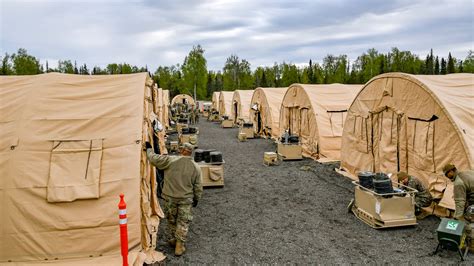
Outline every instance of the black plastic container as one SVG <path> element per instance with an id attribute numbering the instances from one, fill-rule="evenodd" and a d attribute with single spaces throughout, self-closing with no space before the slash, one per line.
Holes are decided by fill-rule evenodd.
<path id="1" fill-rule="evenodd" d="M 379 194 L 381 194 L 394 193 L 391 179 L 384 173 L 376 173 L 374 177 L 372 182 L 373 182 L 374 191 Z"/>
<path id="2" fill-rule="evenodd" d="M 194 152 L 194 161 L 196 162 L 200 162 L 204 160 L 203 156 L 203 152 L 205 152 L 201 149 L 196 149 Z"/>
<path id="3" fill-rule="evenodd" d="M 204 150 L 203 149 L 202 158 L 206 163 L 210 163 L 211 162 L 211 158 L 210 153 L 216 150 Z"/>
<path id="4" fill-rule="evenodd" d="M 197 128 L 195 127 L 189 127 L 189 131 L 187 131 L 191 134 L 195 134 L 197 132 Z"/>
<path id="5" fill-rule="evenodd" d="M 299 137 L 296 135 L 291 135 L 293 136 L 289 136 L 288 141 L 288 142 L 293 144 L 298 143 L 299 143 Z"/>
<path id="6" fill-rule="evenodd" d="M 359 183 L 362 186 L 366 188 L 371 189 L 373 188 L 373 178 L 375 177 L 375 173 L 374 173 L 370 171 L 363 171 L 358 173 Z"/>
<path id="7" fill-rule="evenodd" d="M 182 134 L 189 134 L 190 132 L 190 128 L 182 128 L 181 130 Z"/>
<path id="8" fill-rule="evenodd" d="M 212 164 L 213 163 L 222 163 L 223 159 L 222 157 L 222 153 L 218 151 L 212 151 L 214 152 L 210 152 L 210 156 Z"/>
<path id="9" fill-rule="evenodd" d="M 253 123 L 243 123 L 243 127 L 246 128 L 252 128 L 253 127 Z"/>

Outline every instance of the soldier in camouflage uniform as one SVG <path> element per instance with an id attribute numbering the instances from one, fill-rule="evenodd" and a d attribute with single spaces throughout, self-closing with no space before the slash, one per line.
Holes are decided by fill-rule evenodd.
<path id="1" fill-rule="evenodd" d="M 432 196 L 422 183 L 422 182 L 415 177 L 411 176 L 404 172 L 400 172 L 397 174 L 398 180 L 398 182 L 406 186 L 417 190 L 418 191 L 415 195 L 415 214 L 418 214 L 417 215 L 421 213 L 421 208 L 430 206 L 433 200 Z"/>
<path id="2" fill-rule="evenodd" d="M 196 124 L 196 109 L 193 109 L 191 110 L 189 116 L 190 114 L 190 121 L 191 119 L 190 123 L 192 124 Z"/>
<path id="3" fill-rule="evenodd" d="M 168 242 L 171 246 L 175 246 L 175 255 L 180 256 L 185 252 L 185 246 L 186 238 L 190 224 L 193 218 L 191 210 L 191 206 L 196 207 L 202 195 L 201 171 L 199 167 L 193 160 L 191 156 L 193 148 L 191 144 L 185 142 L 180 151 L 181 156 L 156 155 L 151 148 L 148 142 L 146 144 L 147 157 L 151 164 L 160 170 L 164 170 L 164 181 L 162 193 L 164 200 L 164 210 L 168 221 L 167 232 L 169 240 Z"/>
<path id="4" fill-rule="evenodd" d="M 195 122 L 196 124 L 199 123 L 199 118 L 200 114 L 198 109 L 196 108 L 194 109 L 195 115 Z"/>
<path id="5" fill-rule="evenodd" d="M 473 220 L 469 213 L 466 213 L 467 208 L 472 205 L 474 205 L 474 170 L 458 171 L 454 164 L 448 164 L 443 167 L 443 171 L 446 177 L 448 177 L 453 183 L 454 190 L 455 212 L 453 216 L 456 219 L 462 220 L 466 220 L 470 222 Z"/>

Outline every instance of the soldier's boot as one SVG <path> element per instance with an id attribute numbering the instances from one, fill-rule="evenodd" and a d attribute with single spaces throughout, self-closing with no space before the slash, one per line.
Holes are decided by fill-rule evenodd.
<path id="1" fill-rule="evenodd" d="M 168 240 L 168 242 L 169 246 L 174 247 L 176 246 L 176 239 L 172 239 Z"/>
<path id="2" fill-rule="evenodd" d="M 183 242 L 179 240 L 176 241 L 175 254 L 176 256 L 180 256 L 184 253 L 186 249 L 185 248 L 184 242 Z"/>

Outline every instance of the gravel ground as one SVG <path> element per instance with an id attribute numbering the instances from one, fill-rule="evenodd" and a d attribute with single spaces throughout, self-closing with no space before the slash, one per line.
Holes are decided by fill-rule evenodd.
<path id="1" fill-rule="evenodd" d="M 190 227 L 186 253 L 180 257 L 174 257 L 174 250 L 168 247 L 164 233 L 167 220 L 163 220 L 160 226 L 158 249 L 168 255 L 165 263 L 174 264 L 296 264 L 419 264 L 423 265 L 458 264 L 460 260 L 456 253 L 444 251 L 432 256 L 437 244 L 435 231 L 439 223 L 439 218 L 431 217 L 421 220 L 417 226 L 380 230 L 372 229 L 347 211 L 347 205 L 353 197 L 353 186 L 349 180 L 335 172 L 336 164 L 323 164 L 307 159 L 301 161 L 283 162 L 280 166 L 265 167 L 262 162 L 264 151 L 274 151 L 277 147 L 270 140 L 254 139 L 242 143 L 237 140 L 237 129 L 221 129 L 218 124 L 202 121 L 200 127 L 199 148 L 214 148 L 223 152 L 225 163 L 225 186 L 221 188 L 205 188 L 202 199 L 197 207 L 193 209 L 194 220 Z M 473 265 L 474 255 L 469 255 L 465 265 Z"/>

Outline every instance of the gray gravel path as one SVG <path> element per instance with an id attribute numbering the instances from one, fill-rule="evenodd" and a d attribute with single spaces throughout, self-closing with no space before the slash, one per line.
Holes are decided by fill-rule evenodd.
<path id="1" fill-rule="evenodd" d="M 353 186 L 348 179 L 333 171 L 337 164 L 323 164 L 307 159 L 301 161 L 285 162 L 281 165 L 269 167 L 263 165 L 263 152 L 274 151 L 276 147 L 270 140 L 256 139 L 238 143 L 237 136 L 238 129 L 221 129 L 218 124 L 202 121 L 200 125 L 199 148 L 214 148 L 223 152 L 225 163 L 225 186 L 221 188 L 205 189 L 202 200 L 194 210 L 194 220 L 190 228 L 186 254 L 180 257 L 174 257 L 174 250 L 168 247 L 164 235 L 166 220 L 161 221 L 158 249 L 164 252 L 168 257 L 165 263 L 174 264 L 282 264 L 287 263 L 296 264 L 410 264 L 421 265 L 458 264 L 459 260 L 456 253 L 444 251 L 435 256 L 431 255 L 437 244 L 435 231 L 440 220 L 435 217 L 429 217 L 419 222 L 419 226 L 382 230 L 376 230 L 361 222 L 353 215 L 347 213 L 347 205 L 353 196 Z M 469 255 L 466 265 L 473 265 L 474 255 Z"/>

